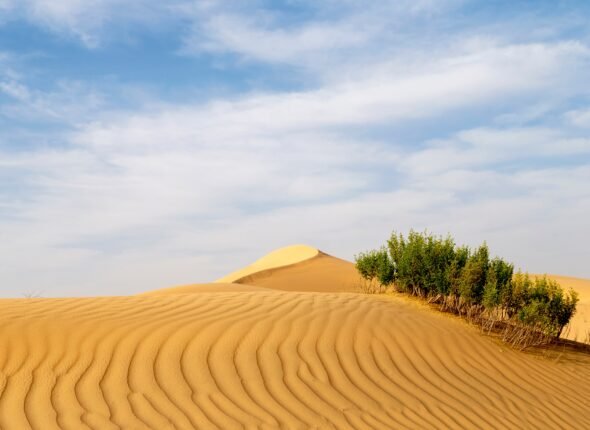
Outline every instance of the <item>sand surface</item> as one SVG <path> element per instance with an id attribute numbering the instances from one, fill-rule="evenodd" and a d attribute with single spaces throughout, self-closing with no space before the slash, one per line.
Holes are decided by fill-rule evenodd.
<path id="1" fill-rule="evenodd" d="M 188 294 L 194 294 L 208 292 L 224 292 L 265 291 L 266 289 L 260 286 L 248 285 L 237 283 L 225 283 L 215 282 L 213 283 L 193 284 L 164 288 L 150 291 L 140 294 L 143 295 L 165 295 Z"/>
<path id="2" fill-rule="evenodd" d="M 590 355 L 572 352 L 550 358 L 512 351 L 459 320 L 399 296 L 373 296 L 337 291 L 346 262 L 317 252 L 306 259 L 263 269 L 273 272 L 245 274 L 257 285 L 194 285 L 129 297 L 0 300 L 0 429 L 285 429 L 508 428 L 590 428 Z M 356 281 L 349 278 L 342 287 L 345 291 Z M 323 275 L 322 283 L 311 279 Z"/>

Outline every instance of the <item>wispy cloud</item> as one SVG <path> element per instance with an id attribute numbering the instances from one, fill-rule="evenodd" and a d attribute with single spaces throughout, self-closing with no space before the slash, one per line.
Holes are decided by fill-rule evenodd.
<path id="1" fill-rule="evenodd" d="M 301 9 L 294 13 L 288 9 L 264 7 L 262 3 L 242 9 L 228 6 L 220 2 L 208 2 L 203 5 L 180 8 L 188 19 L 192 20 L 191 30 L 183 36 L 184 44 L 180 52 L 186 55 L 198 55 L 205 53 L 236 56 L 239 61 L 261 62 L 295 67 L 304 72 L 335 76 L 348 74 L 348 65 L 373 67 L 384 58 L 419 45 L 428 35 L 418 33 L 415 27 L 407 26 L 408 21 L 422 20 L 426 28 L 434 22 L 433 18 L 461 3 L 457 1 L 443 1 L 385 2 L 371 1 L 360 3 L 352 1 L 337 2 L 331 1 L 293 3 Z M 433 44 L 432 49 L 436 50 L 439 44 Z"/>
<path id="2" fill-rule="evenodd" d="M 268 19 L 255 18 L 236 15 L 219 15 L 208 18 L 200 28 L 185 38 L 185 45 L 183 52 L 187 54 L 204 52 L 223 53 L 235 53 L 247 59 L 252 59 L 260 61 L 292 64 L 311 65 L 310 61 L 321 61 L 321 56 L 327 52 L 364 46 L 369 38 L 376 32 L 369 28 L 358 28 L 359 23 L 349 22 L 330 23 L 315 22 L 288 29 L 272 27 L 267 23 Z"/>
<path id="3" fill-rule="evenodd" d="M 24 19 L 35 25 L 38 25 L 50 31 L 75 38 L 89 48 L 97 48 L 105 38 L 110 39 L 109 32 L 116 30 L 120 33 L 123 26 L 129 28 L 137 25 L 159 27 L 169 22 L 175 15 L 173 11 L 178 4 L 188 3 L 188 1 L 154 2 L 147 0 L 65 0 L 55 1 L 33 0 L 4 0 L 0 5 L 5 11 L 5 19 L 9 20 Z"/>
<path id="4" fill-rule="evenodd" d="M 57 83 L 56 87 L 48 91 L 33 90 L 18 80 L 0 80 L 0 92 L 11 98 L 11 102 L 0 104 L 0 111 L 4 117 L 22 120 L 40 120 L 75 123 L 76 119 L 87 119 L 89 112 L 95 112 L 106 104 L 100 92 L 81 82 L 62 81 Z"/>

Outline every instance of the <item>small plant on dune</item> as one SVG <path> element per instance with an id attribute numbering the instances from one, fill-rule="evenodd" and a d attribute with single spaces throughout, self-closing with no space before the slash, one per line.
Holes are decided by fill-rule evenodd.
<path id="1" fill-rule="evenodd" d="M 486 285 L 489 262 L 489 253 L 487 245 L 485 243 L 469 256 L 465 265 L 462 271 L 459 286 L 459 292 L 460 296 L 466 304 L 470 305 L 481 304 L 484 290 Z"/>
<path id="2" fill-rule="evenodd" d="M 362 253 L 355 257 L 358 271 L 369 287 L 363 288 L 367 292 L 381 292 L 392 283 L 398 291 L 421 297 L 440 306 L 441 310 L 456 313 L 478 323 L 489 332 L 493 330 L 499 331 L 506 342 L 520 348 L 546 343 L 559 337 L 575 312 L 578 297 L 574 291 L 565 292 L 558 283 L 545 277 L 531 278 L 528 274 L 514 273 L 514 266 L 499 257 L 490 259 L 488 245 L 484 243 L 474 250 L 464 246 L 456 246 L 452 238 L 432 235 L 425 231 L 421 233 L 411 230 L 407 236 L 393 232 L 387 243 L 387 248 Z"/>
<path id="3" fill-rule="evenodd" d="M 566 293 L 555 280 L 550 280 L 545 276 L 532 280 L 526 275 L 519 274 L 517 278 L 515 292 L 511 311 L 513 315 L 512 324 L 506 326 L 503 335 L 504 339 L 518 346 L 526 346 L 532 343 L 545 343 L 551 339 L 558 338 L 561 334 L 573 315 L 578 301 L 577 293 L 571 289 Z"/>
<path id="4" fill-rule="evenodd" d="M 386 249 L 382 249 L 365 252 L 355 256 L 356 267 L 363 281 L 360 287 L 363 292 L 372 293 L 383 292 L 385 288 L 393 283 L 395 276 L 395 269 Z"/>
<path id="5" fill-rule="evenodd" d="M 455 257 L 454 242 L 450 237 L 445 238 L 432 236 L 426 233 L 419 233 L 412 230 L 405 239 L 402 235 L 392 234 L 388 242 L 388 247 L 392 262 L 395 268 L 396 275 L 395 279 L 397 288 L 402 291 L 409 292 L 414 295 L 425 297 L 435 294 L 446 294 L 450 287 L 450 281 L 446 273 L 446 269 Z"/>

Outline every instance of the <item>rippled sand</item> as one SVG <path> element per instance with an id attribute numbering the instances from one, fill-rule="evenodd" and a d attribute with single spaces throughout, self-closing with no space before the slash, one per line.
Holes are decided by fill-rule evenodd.
<path id="1" fill-rule="evenodd" d="M 294 263 L 288 258 L 245 271 L 233 279 L 237 282 L 187 286 L 129 297 L 0 300 L 0 429 L 283 429 L 510 428 L 590 428 L 590 356 L 572 353 L 558 360 L 512 351 L 456 318 L 434 312 L 412 300 L 396 296 L 371 296 L 346 292 L 355 286 L 356 275 L 351 264 L 318 252 Z"/>

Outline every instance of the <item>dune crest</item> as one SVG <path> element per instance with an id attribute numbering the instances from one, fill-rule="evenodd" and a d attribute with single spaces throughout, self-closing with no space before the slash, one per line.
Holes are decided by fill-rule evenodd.
<path id="1" fill-rule="evenodd" d="M 214 282 L 223 283 L 230 283 L 235 282 L 245 277 L 261 271 L 292 265 L 314 257 L 318 255 L 320 251 L 318 249 L 305 245 L 293 245 L 278 249 L 268 254 L 251 264 L 219 279 Z"/>
<path id="2" fill-rule="evenodd" d="M 360 278 L 354 264 L 348 261 L 334 257 L 320 251 L 317 255 L 311 258 L 286 266 L 263 270 L 243 277 L 235 281 L 237 283 L 257 286 L 277 290 L 287 291 L 330 292 L 358 292 Z"/>

